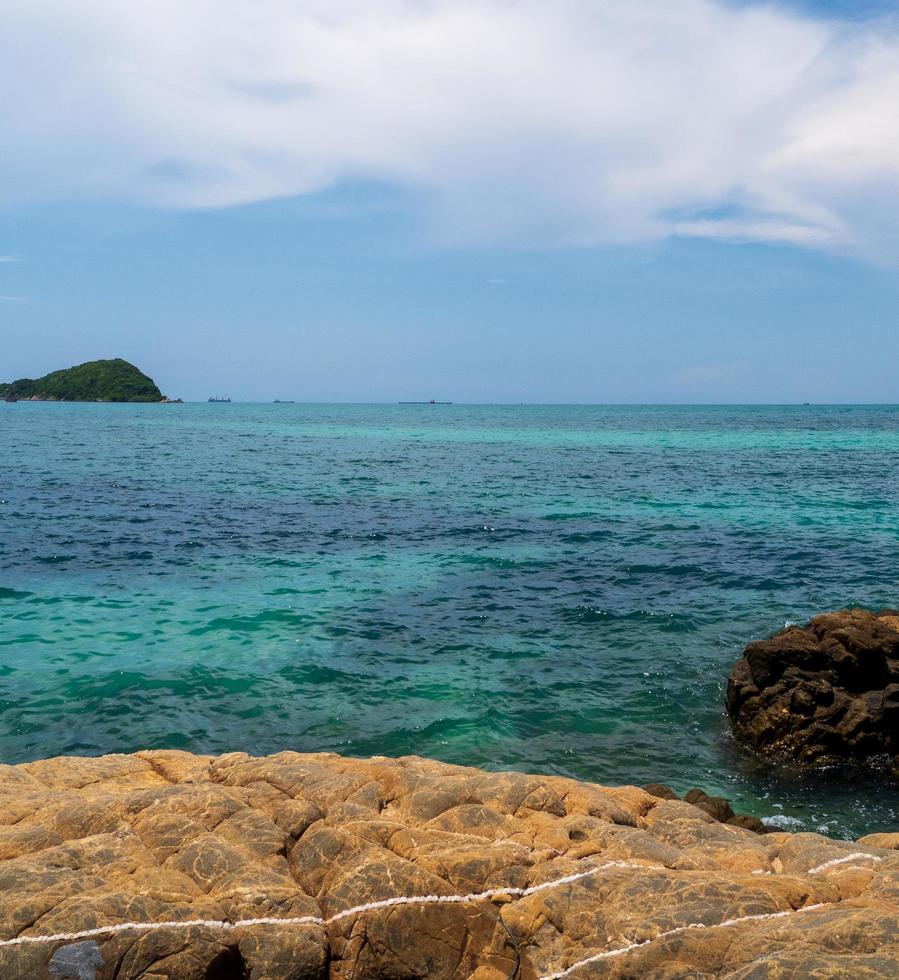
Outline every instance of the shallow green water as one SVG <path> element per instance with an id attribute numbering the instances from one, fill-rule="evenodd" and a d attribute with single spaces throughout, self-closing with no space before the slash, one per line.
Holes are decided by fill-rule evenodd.
<path id="1" fill-rule="evenodd" d="M 722 706 L 725 677 L 746 641 L 825 609 L 846 605 L 899 606 L 899 408 L 805 407 L 740 408 L 219 405 L 149 406 L 0 403 L 0 758 L 8 763 L 65 752 L 94 753 L 166 746 L 209 752 L 331 749 L 354 754 L 415 752 L 462 763 L 564 773 L 608 783 L 665 781 L 682 792 L 694 785 L 729 796 L 739 808 L 797 826 L 844 834 L 899 828 L 897 786 L 838 776 L 798 781 L 771 773 L 742 754 L 730 739 Z"/>

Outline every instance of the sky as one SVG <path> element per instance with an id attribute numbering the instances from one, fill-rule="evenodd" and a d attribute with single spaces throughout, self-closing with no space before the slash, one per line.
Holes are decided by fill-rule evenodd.
<path id="1" fill-rule="evenodd" d="M 0 380 L 31 376 L 97 357 L 125 356 L 151 375 L 167 394 L 193 400 L 224 392 L 236 400 L 531 402 L 899 402 L 899 0 L 553 0 L 161 0 L 136 6 L 113 0 L 0 0 L 0 219 Z"/>

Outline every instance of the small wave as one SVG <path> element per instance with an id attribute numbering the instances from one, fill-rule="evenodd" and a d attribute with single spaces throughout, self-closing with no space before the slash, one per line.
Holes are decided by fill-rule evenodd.
<path id="1" fill-rule="evenodd" d="M 796 831 L 805 828 L 805 822 L 801 819 L 783 814 L 775 814 L 777 815 L 766 816 L 762 818 L 765 825 L 787 831 Z"/>
<path id="2" fill-rule="evenodd" d="M 697 628 L 693 618 L 682 614 L 661 612 L 649 610 L 634 610 L 626 612 L 616 612 L 589 604 L 582 604 L 575 607 L 561 610 L 560 616 L 564 619 L 581 624 L 587 624 L 607 622 L 650 622 L 660 629 L 673 632 L 689 632 Z"/>
<path id="3" fill-rule="evenodd" d="M 543 519 L 549 521 L 555 521 L 582 520 L 595 519 L 597 516 L 596 512 L 591 511 L 565 512 L 552 512 L 544 515 Z"/>
<path id="4" fill-rule="evenodd" d="M 603 529 L 587 532 L 579 532 L 563 535 L 559 540 L 567 544 L 591 543 L 608 540 L 614 534 L 609 530 Z"/>
<path id="5" fill-rule="evenodd" d="M 625 566 L 623 570 L 626 574 L 639 576 L 648 575 L 655 575 L 667 577 L 685 577 L 692 576 L 703 578 L 708 575 L 709 570 L 700 566 L 691 564 L 635 564 Z"/>

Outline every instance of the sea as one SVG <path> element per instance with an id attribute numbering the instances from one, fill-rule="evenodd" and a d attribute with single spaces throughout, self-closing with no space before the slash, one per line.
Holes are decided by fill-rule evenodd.
<path id="1" fill-rule="evenodd" d="M 733 742 L 723 706 L 727 675 L 746 643 L 822 611 L 848 606 L 899 607 L 899 406 L 553 406 L 254 404 L 118 405 L 0 402 L 0 763 L 18 763 L 48 756 L 175 748 L 201 753 L 330 751 L 357 756 L 418 754 L 462 764 L 565 775 L 612 785 L 663 782 L 682 793 L 696 786 L 784 829 L 820 831 L 840 838 L 899 828 L 899 785 L 847 771 L 798 775 L 764 765 Z"/>

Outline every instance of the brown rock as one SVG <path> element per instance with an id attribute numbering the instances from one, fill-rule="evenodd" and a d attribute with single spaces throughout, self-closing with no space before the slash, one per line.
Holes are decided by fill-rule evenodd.
<path id="1" fill-rule="evenodd" d="M 727 800 L 722 797 L 711 797 L 702 790 L 694 788 L 687 793 L 684 798 L 685 801 L 704 810 L 715 819 L 725 824 L 735 817 L 734 813 Z"/>
<path id="2" fill-rule="evenodd" d="M 715 820 L 758 833 L 766 833 L 770 831 L 759 818 L 749 815 L 739 815 L 735 814 L 726 798 L 710 796 L 700 789 L 692 789 L 685 795 L 684 800 L 702 810 Z M 644 786 L 644 790 L 652 796 L 666 800 L 675 800 L 679 799 L 672 789 L 664 784 L 653 783 Z"/>
<path id="3" fill-rule="evenodd" d="M 899 853 L 891 835 L 874 835 L 854 845 L 809 834 L 756 834 L 742 828 L 726 801 L 694 789 L 686 801 L 629 787 L 605 788 L 558 777 L 485 772 L 416 758 L 355 760 L 329 754 L 199 757 L 172 751 L 94 759 L 59 759 L 0 769 L 0 977 L 198 980 L 260 980 L 456 978 L 537 980 L 573 967 L 570 977 L 852 977 L 899 975 Z M 3 940 L 59 935 L 49 942 L 2 945 Z"/>
<path id="4" fill-rule="evenodd" d="M 899 850 L 899 833 L 875 833 L 859 839 L 858 843 L 870 846 L 895 850 Z"/>
<path id="5" fill-rule="evenodd" d="M 643 786 L 644 791 L 655 797 L 662 799 L 675 800 L 679 798 L 675 792 L 671 788 L 664 784 L 656 783 L 653 783 Z"/>
<path id="6" fill-rule="evenodd" d="M 788 627 L 766 640 L 749 644 L 730 674 L 727 691 L 727 707 L 735 737 L 769 759 L 816 767 L 858 762 L 874 766 L 899 767 L 899 615 L 893 612 L 872 613 L 864 610 L 846 610 L 816 617 L 804 627 Z"/>

